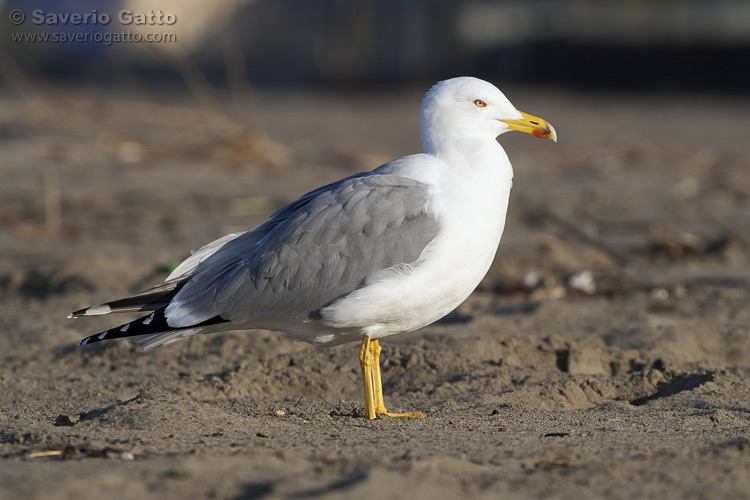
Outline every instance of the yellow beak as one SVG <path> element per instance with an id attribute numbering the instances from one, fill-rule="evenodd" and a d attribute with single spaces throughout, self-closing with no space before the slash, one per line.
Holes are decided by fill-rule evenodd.
<path id="1" fill-rule="evenodd" d="M 557 138 L 556 132 L 553 126 L 542 119 L 522 112 L 519 113 L 523 116 L 521 120 L 498 120 L 508 125 L 509 130 L 517 131 L 531 134 L 538 138 L 550 139 L 556 142 Z"/>

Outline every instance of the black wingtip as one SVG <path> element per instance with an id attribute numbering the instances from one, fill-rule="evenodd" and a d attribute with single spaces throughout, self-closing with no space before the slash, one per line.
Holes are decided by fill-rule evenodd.
<path id="1" fill-rule="evenodd" d="M 174 329 L 168 326 L 163 310 L 155 311 L 148 315 L 99 333 L 86 337 L 77 344 L 82 346 L 101 341 L 135 336 L 159 333 Z M 76 313 L 73 313 L 74 317 Z"/>
<path id="2" fill-rule="evenodd" d="M 87 309 L 82 309 L 73 312 L 67 315 L 67 319 L 72 319 L 81 317 L 86 315 L 86 313 Z"/>
<path id="3" fill-rule="evenodd" d="M 105 315 L 114 313 L 156 311 L 165 308 L 184 284 L 186 280 L 172 280 L 134 295 L 84 308 L 71 313 L 67 318 L 74 318 L 85 316 Z"/>
<path id="4" fill-rule="evenodd" d="M 79 346 L 83 346 L 93 342 L 96 342 L 96 335 L 92 336 L 90 336 L 83 339 L 76 344 Z"/>
<path id="5" fill-rule="evenodd" d="M 186 327 L 176 328 L 170 327 L 164 314 L 165 309 L 160 309 L 140 318 L 113 328 L 87 337 L 78 342 L 78 345 L 83 346 L 101 341 L 108 340 L 145 335 L 150 335 L 173 331 L 205 326 L 228 322 L 218 316 L 200 323 Z"/>

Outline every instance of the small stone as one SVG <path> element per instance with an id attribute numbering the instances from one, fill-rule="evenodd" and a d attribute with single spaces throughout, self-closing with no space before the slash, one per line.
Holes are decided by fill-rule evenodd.
<path id="1" fill-rule="evenodd" d="M 56 417 L 54 424 L 56 426 L 73 426 L 76 424 L 72 421 L 71 421 L 70 417 L 66 415 L 61 414 Z"/>
<path id="2" fill-rule="evenodd" d="M 524 286 L 530 289 L 534 289 L 538 287 L 541 281 L 537 273 L 533 272 L 529 272 L 524 276 L 523 281 Z"/>
<path id="3" fill-rule="evenodd" d="M 568 285 L 570 288 L 582 291 L 587 294 L 593 294 L 596 290 L 593 274 L 590 270 L 585 270 L 575 274 L 568 279 Z"/>

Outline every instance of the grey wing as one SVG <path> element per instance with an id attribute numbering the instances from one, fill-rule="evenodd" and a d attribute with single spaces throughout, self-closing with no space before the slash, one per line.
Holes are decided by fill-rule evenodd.
<path id="1" fill-rule="evenodd" d="M 171 301 L 165 312 L 171 327 L 186 327 L 217 317 L 239 324 L 254 319 L 296 319 L 303 321 L 334 300 L 360 287 L 370 273 L 404 263 L 413 263 L 439 231 L 438 222 L 424 210 L 430 195 L 428 186 L 413 180 L 388 174 L 354 176 L 312 192 L 278 212 L 271 221 L 230 241 L 197 266 L 191 278 Z M 262 239 L 257 240 L 256 230 L 262 233 Z"/>
<path id="2" fill-rule="evenodd" d="M 354 179 L 369 175 L 372 172 L 361 172 L 328 184 L 313 190 L 305 194 L 295 201 L 284 206 L 270 215 L 270 220 L 258 227 L 255 231 L 264 231 L 272 228 L 284 221 L 300 209 L 304 207 L 317 197 L 322 194 L 327 192 L 334 191 L 342 185 Z"/>

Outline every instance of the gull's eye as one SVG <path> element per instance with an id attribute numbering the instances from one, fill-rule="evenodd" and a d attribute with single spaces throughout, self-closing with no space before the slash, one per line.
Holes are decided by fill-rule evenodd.
<path id="1" fill-rule="evenodd" d="M 480 108 L 483 108 L 487 106 L 487 103 L 484 101 L 480 99 L 477 99 L 473 101 L 473 103 L 474 105 Z"/>

